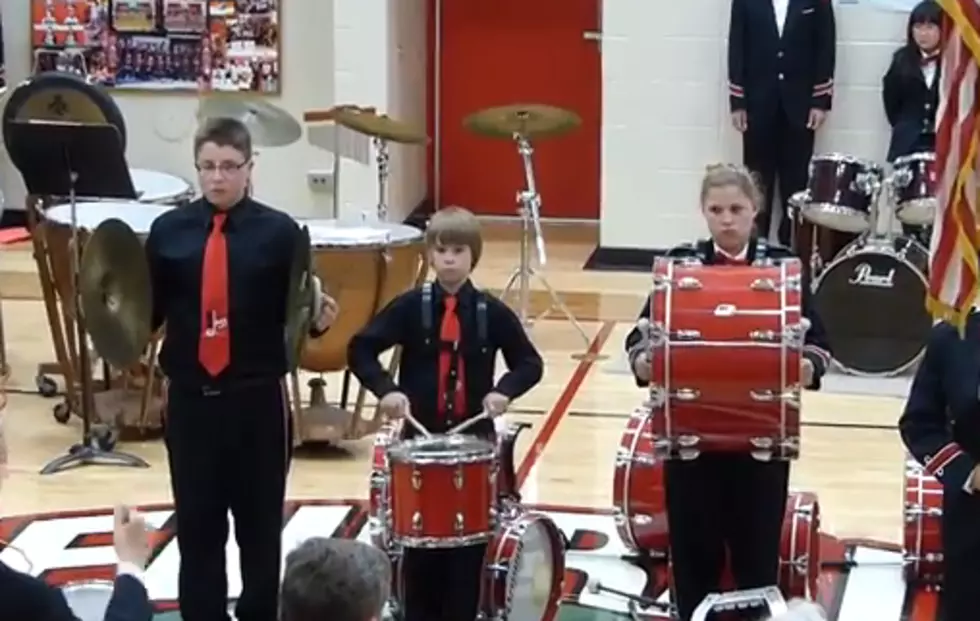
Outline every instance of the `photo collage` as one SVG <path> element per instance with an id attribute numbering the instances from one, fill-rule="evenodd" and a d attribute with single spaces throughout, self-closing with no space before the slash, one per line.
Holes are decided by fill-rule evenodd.
<path id="1" fill-rule="evenodd" d="M 32 4 L 32 37 L 34 73 L 55 70 L 72 72 L 109 87 L 132 90 L 175 91 L 233 91 L 272 94 L 280 94 L 280 0 L 30 0 Z"/>

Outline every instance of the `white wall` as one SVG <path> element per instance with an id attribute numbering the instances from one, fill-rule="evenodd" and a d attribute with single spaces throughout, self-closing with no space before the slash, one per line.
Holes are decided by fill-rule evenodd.
<path id="1" fill-rule="evenodd" d="M 338 102 L 372 106 L 397 118 L 425 126 L 425 15 L 421 0 L 347 0 L 321 1 L 285 0 L 282 12 L 282 96 L 268 100 L 301 119 L 304 111 L 328 108 Z M 195 178 L 191 142 L 196 125 L 196 96 L 192 94 L 113 94 L 127 121 L 128 140 L 127 157 L 131 167 L 154 169 L 191 180 Z M 259 150 L 254 182 L 257 197 L 299 217 L 328 217 L 333 211 L 332 195 L 312 193 L 307 184 L 307 171 L 331 169 L 334 156 L 309 144 L 306 139 L 285 148 Z M 425 154 L 423 148 L 392 148 L 389 199 L 392 220 L 410 211 L 425 196 Z M 29 75 L 29 0 L 3 2 L 4 37 L 8 80 L 14 85 Z M 342 161 L 340 181 L 340 216 L 359 218 L 364 211 L 372 213 L 377 200 L 377 176 L 372 154 L 371 165 Z M 9 206 L 23 205 L 24 190 L 20 177 L 3 152 L 0 179 Z"/>
<path id="2" fill-rule="evenodd" d="M 730 4 L 720 0 L 688 0 L 670 3 L 671 11 L 664 11 L 661 3 L 648 0 L 605 0 L 603 15 L 603 139 L 600 242 L 603 247 L 664 248 L 705 233 L 697 209 L 698 186 L 706 163 L 741 160 L 741 140 L 728 122 L 727 63 L 726 43 Z M 835 6 L 838 40 L 833 110 L 817 138 L 815 152 L 841 151 L 883 162 L 887 144 L 887 127 L 880 99 L 880 81 L 896 46 L 904 39 L 907 13 L 884 11 L 865 5 Z"/>

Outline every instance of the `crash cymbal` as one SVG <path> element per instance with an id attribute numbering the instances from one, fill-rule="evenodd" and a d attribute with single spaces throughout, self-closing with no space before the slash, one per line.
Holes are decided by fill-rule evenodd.
<path id="1" fill-rule="evenodd" d="M 298 120 L 289 113 L 258 98 L 237 94 L 214 93 L 202 98 L 198 110 L 198 118 L 201 122 L 211 118 L 234 118 L 243 123 L 249 130 L 254 147 L 278 147 L 287 146 L 296 142 L 302 137 L 303 130 Z"/>
<path id="2" fill-rule="evenodd" d="M 366 108 L 354 106 L 340 106 L 331 110 L 334 121 L 338 124 L 360 133 L 397 143 L 408 144 L 424 143 L 427 139 L 425 132 L 383 114 L 379 115 L 374 108 Z"/>
<path id="3" fill-rule="evenodd" d="M 493 138 L 513 139 L 515 134 L 519 134 L 528 139 L 536 139 L 556 137 L 569 133 L 581 125 L 581 118 L 573 112 L 556 107 L 540 104 L 515 104 L 506 106 L 484 109 L 470 115 L 464 121 L 464 126 L 474 133 Z"/>
<path id="4" fill-rule="evenodd" d="M 3 122 L 4 138 L 8 153 L 14 154 L 21 150 L 10 145 L 12 132 L 7 131 L 12 121 L 50 121 L 95 124 L 108 124 L 114 126 L 119 132 L 122 148 L 126 148 L 126 127 L 122 112 L 105 89 L 73 74 L 56 72 L 45 72 L 28 79 L 14 88 L 7 99 L 3 109 Z"/>
<path id="5" fill-rule="evenodd" d="M 295 245 L 288 286 L 285 335 L 288 370 L 293 371 L 298 367 L 301 353 L 311 326 L 316 292 L 314 288 L 312 268 L 312 254 L 309 230 L 304 226 Z"/>
<path id="6" fill-rule="evenodd" d="M 92 232 L 83 250 L 79 273 L 79 289 L 85 328 L 90 335 L 96 352 L 108 363 L 117 368 L 127 368 L 139 361 L 151 337 L 152 296 L 149 266 L 145 257 L 143 245 L 136 233 L 124 221 L 112 218 L 104 221 Z"/>

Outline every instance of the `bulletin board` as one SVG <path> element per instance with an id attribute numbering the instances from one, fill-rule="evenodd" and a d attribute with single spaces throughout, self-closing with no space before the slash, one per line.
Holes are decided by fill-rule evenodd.
<path id="1" fill-rule="evenodd" d="M 280 94 L 281 47 L 280 42 L 281 0 L 29 0 L 32 4 L 31 18 L 33 73 L 56 70 L 73 72 L 108 87 L 119 90 L 197 92 L 204 90 L 248 92 L 258 94 Z"/>

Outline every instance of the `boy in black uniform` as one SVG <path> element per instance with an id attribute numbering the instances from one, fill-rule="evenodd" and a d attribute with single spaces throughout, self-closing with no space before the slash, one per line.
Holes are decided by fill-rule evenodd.
<path id="1" fill-rule="evenodd" d="M 956 327 L 946 322 L 934 326 L 921 363 L 916 373 L 899 425 L 902 438 L 911 455 L 923 465 L 926 473 L 938 479 L 943 484 L 942 547 L 944 570 L 939 618 L 943 621 L 975 621 L 978 617 L 976 592 L 980 581 L 980 471 L 977 466 L 980 461 L 980 315 L 975 310 L 968 318 L 965 335 L 962 339 Z"/>
<path id="2" fill-rule="evenodd" d="M 690 621 L 691 615 L 708 593 L 719 592 L 727 545 L 732 573 L 738 590 L 777 584 L 780 537 L 788 490 L 789 464 L 785 461 L 760 462 L 749 455 L 703 454 L 692 460 L 670 460 L 665 463 L 667 505 L 675 601 L 681 621 Z M 793 256 L 786 248 L 770 246 L 753 235 L 753 223 L 762 199 L 749 170 L 738 166 L 720 165 L 709 167 L 702 182 L 701 197 L 702 211 L 713 239 L 671 251 L 672 256 L 695 256 L 707 265 L 748 264 L 758 257 L 789 258 Z M 830 361 L 824 330 L 809 301 L 809 283 L 803 282 L 803 314 L 810 323 L 803 353 L 802 382 L 805 388 L 817 389 Z M 626 349 L 639 387 L 649 386 L 651 372 L 649 332 L 637 326 L 626 338 Z M 650 302 L 648 298 L 640 314 L 641 325 L 650 319 Z"/>
<path id="3" fill-rule="evenodd" d="M 778 179 L 782 212 L 778 233 L 779 244 L 790 244 L 791 230 L 787 209 L 789 197 L 807 186 L 809 161 L 813 153 L 814 133 L 823 123 L 832 103 L 836 53 L 835 19 L 831 0 L 732 0 L 728 52 L 730 104 L 733 124 L 736 130 L 743 133 L 743 163 L 759 176 L 765 195 L 758 214 L 759 235 L 768 238 L 776 183 Z"/>
<path id="4" fill-rule="evenodd" d="M 480 257 L 482 245 L 479 223 L 473 214 L 461 208 L 446 208 L 434 214 L 425 233 L 429 260 L 436 274 L 436 282 L 398 296 L 353 339 L 349 346 L 350 371 L 379 399 L 379 408 L 388 418 L 399 418 L 409 413 L 431 432 L 442 433 L 485 410 L 494 417 L 503 413 L 511 401 L 528 392 L 542 378 L 543 362 L 515 313 L 497 298 L 475 288 L 469 278 Z M 449 550 L 404 550 L 401 565 L 403 580 L 405 621 L 473 621 L 478 611 L 485 544 Z M 402 347 L 399 379 L 396 383 L 379 363 L 380 354 L 398 344 Z M 484 420 L 466 431 L 489 440 L 494 435 L 494 421 Z M 494 383 L 496 352 L 501 351 L 509 371 Z M 410 437 L 417 434 L 411 425 L 404 425 Z"/>

